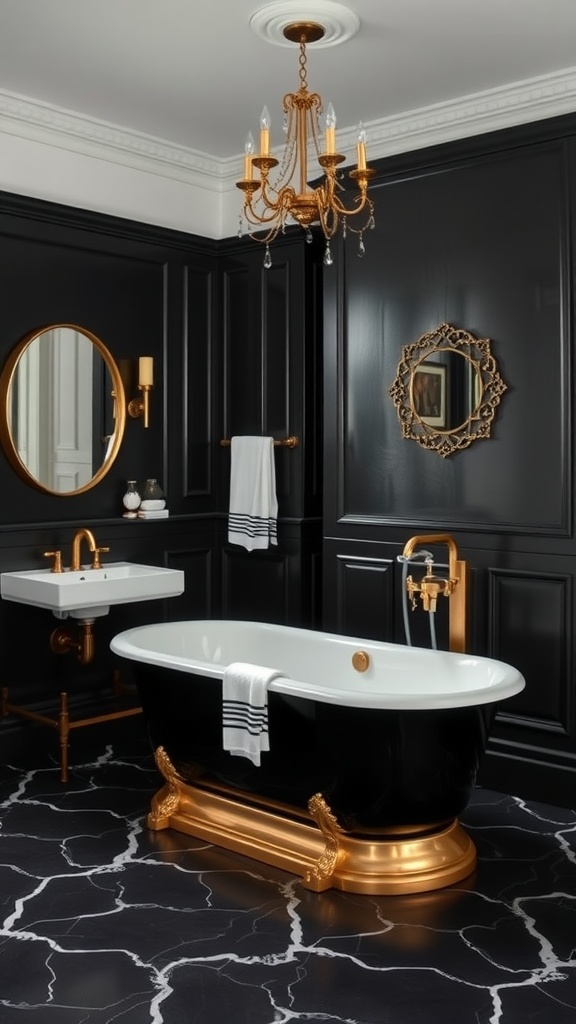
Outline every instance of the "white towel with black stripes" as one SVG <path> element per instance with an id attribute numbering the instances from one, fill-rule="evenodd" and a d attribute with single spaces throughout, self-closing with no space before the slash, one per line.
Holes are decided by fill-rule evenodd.
<path id="1" fill-rule="evenodd" d="M 268 714 L 268 686 L 271 681 L 281 675 L 280 671 L 249 663 L 235 662 L 225 667 L 223 677 L 223 747 L 232 754 L 249 758 L 255 766 L 260 766 L 261 752 L 269 751 Z"/>
<path id="2" fill-rule="evenodd" d="M 232 436 L 231 441 L 231 467 L 228 536 L 229 543 L 241 545 L 250 551 L 257 549 L 266 549 L 270 544 L 277 545 L 277 520 L 278 508 L 276 485 L 273 438 L 256 436 Z"/>

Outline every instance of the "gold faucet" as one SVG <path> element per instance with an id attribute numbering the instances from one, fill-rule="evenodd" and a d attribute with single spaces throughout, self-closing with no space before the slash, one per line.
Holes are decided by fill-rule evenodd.
<path id="1" fill-rule="evenodd" d="M 82 539 L 86 541 L 89 550 L 93 555 L 92 568 L 97 569 L 101 568 L 100 553 L 109 551 L 109 547 L 98 547 L 93 532 L 85 528 L 79 528 L 73 537 L 72 546 L 70 570 L 77 571 L 81 568 L 80 553 Z"/>
<path id="2" fill-rule="evenodd" d="M 424 609 L 428 612 L 435 612 L 437 598 L 442 594 L 450 599 L 449 612 L 449 649 L 454 652 L 465 653 L 467 642 L 467 563 L 459 559 L 456 543 L 449 534 L 431 534 L 411 537 L 403 549 L 403 558 L 410 559 L 416 547 L 421 545 L 446 544 L 448 548 L 449 564 L 449 578 L 435 576 L 432 572 L 432 565 L 428 563 L 427 573 L 418 584 L 410 576 L 406 580 L 406 586 L 415 607 L 415 594 L 420 593 Z"/>

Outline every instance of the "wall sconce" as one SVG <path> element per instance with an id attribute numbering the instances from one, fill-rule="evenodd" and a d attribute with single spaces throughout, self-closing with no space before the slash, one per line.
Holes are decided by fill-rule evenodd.
<path id="1" fill-rule="evenodd" d="M 128 403 L 128 412 L 131 417 L 136 418 L 143 416 L 143 424 L 144 428 L 148 428 L 149 424 L 149 393 L 153 386 L 153 357 L 145 356 L 138 359 L 138 390 L 142 393 L 142 397 L 133 399 Z"/>

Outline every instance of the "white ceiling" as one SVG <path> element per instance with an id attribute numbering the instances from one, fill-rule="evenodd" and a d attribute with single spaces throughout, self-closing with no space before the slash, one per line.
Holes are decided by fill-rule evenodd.
<path id="1" fill-rule="evenodd" d="M 256 134 L 261 107 L 266 103 L 273 119 L 272 144 L 281 144 L 281 102 L 284 92 L 298 90 L 298 47 L 273 45 L 253 32 L 249 19 L 263 5 L 256 0 L 85 0 L 0 0 L 0 89 L 175 144 L 222 161 L 241 153 L 248 129 Z M 463 97 L 570 70 L 576 75 L 576 0 L 395 0 L 347 0 L 345 6 L 360 18 L 358 33 L 340 46 L 308 46 L 308 86 L 335 105 L 339 126 L 353 128 L 361 119 L 370 131 L 371 124 Z M 302 0 L 296 20 L 312 16 L 318 4 Z"/>

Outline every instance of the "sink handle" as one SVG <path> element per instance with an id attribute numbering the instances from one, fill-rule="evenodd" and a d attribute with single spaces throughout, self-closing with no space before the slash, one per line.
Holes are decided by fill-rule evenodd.
<path id="1" fill-rule="evenodd" d="M 52 557 L 54 560 L 52 568 L 52 573 L 59 573 L 63 572 L 62 563 L 62 555 L 60 550 L 55 551 L 47 551 L 43 553 L 43 557 Z"/>
<path id="2" fill-rule="evenodd" d="M 99 554 L 109 552 L 110 549 L 107 545 L 102 547 L 96 547 L 93 554 L 93 558 L 92 569 L 98 569 L 102 568 Z"/>

